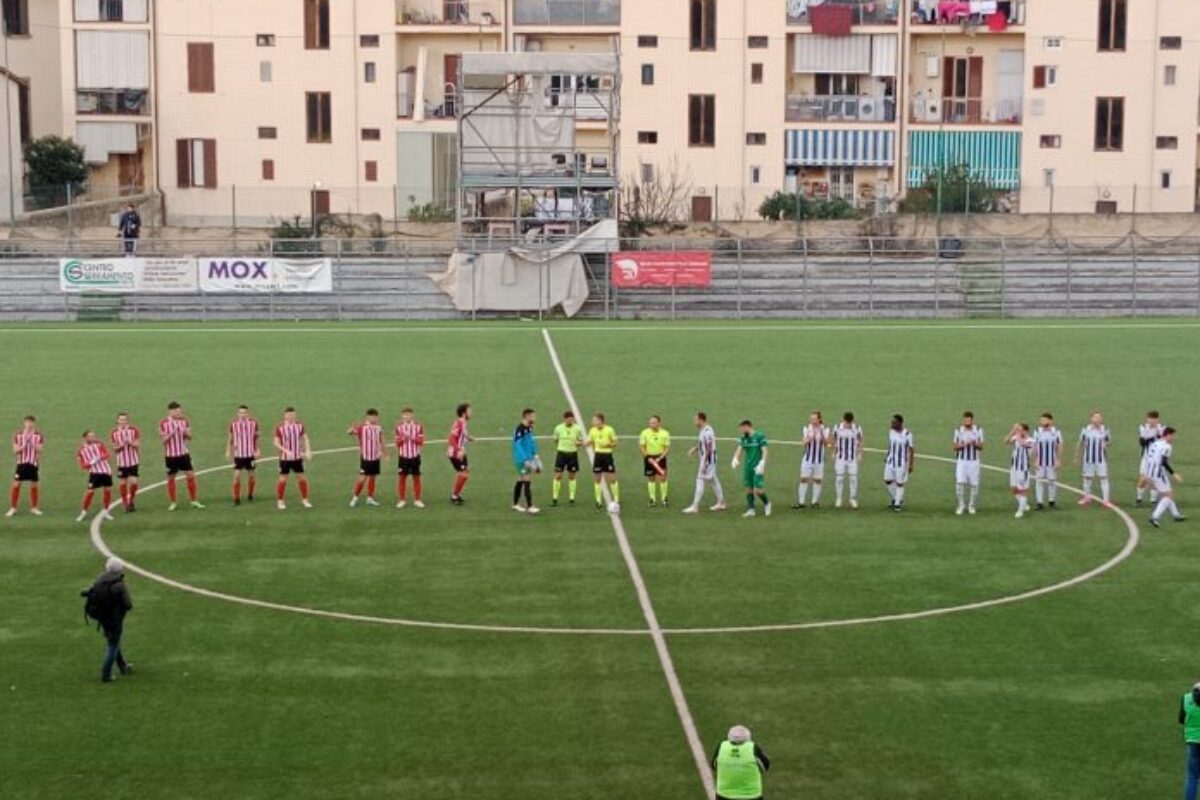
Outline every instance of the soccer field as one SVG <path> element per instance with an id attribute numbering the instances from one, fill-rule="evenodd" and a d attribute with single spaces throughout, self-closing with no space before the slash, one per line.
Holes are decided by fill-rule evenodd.
<path id="1" fill-rule="evenodd" d="M 1190 626 L 1200 618 L 1199 541 L 1189 522 L 1153 530 L 1132 502 L 1138 463 L 1137 425 L 1150 407 L 1179 430 L 1173 463 L 1190 479 L 1197 461 L 1200 326 L 1189 322 L 1036 324 L 524 325 L 0 328 L 0 420 L 14 431 L 25 413 L 36 414 L 48 441 L 42 469 L 43 516 L 0 519 L 5 606 L 0 625 L 6 697 L 0 769 L 8 798 L 60 798 L 97 791 L 140 798 L 530 798 L 700 800 L 706 791 L 694 745 L 706 756 L 733 723 L 746 724 L 774 762 L 766 783 L 768 798 L 1005 798 L 1142 800 L 1176 793 L 1185 759 L 1175 715 L 1182 691 L 1200 677 Z M 538 517 L 510 511 L 513 470 L 507 443 L 523 406 L 536 407 L 543 437 L 569 406 L 568 388 L 586 417 L 600 408 L 618 431 L 623 510 L 615 516 L 592 507 L 589 473 L 580 475 L 580 504 L 550 508 L 549 477 L 535 481 Z M 1091 409 L 1102 409 L 1113 432 L 1114 498 L 1124 511 L 1075 507 L 1076 494 L 1061 492 L 1059 509 L 1014 520 L 1003 438 L 1013 423 L 1053 411 L 1072 450 Z M 890 414 L 903 412 L 919 452 L 903 515 L 888 512 L 879 452 L 865 456 L 858 511 L 833 508 L 831 470 L 821 510 L 793 511 L 801 427 L 816 407 L 830 423 L 853 409 L 873 450 L 884 446 Z M 275 463 L 262 461 L 258 502 L 232 506 L 223 432 L 238 403 L 248 403 L 269 432 L 285 405 L 296 405 L 318 453 L 309 466 L 315 509 L 274 508 Z M 389 433 L 403 405 L 413 405 L 432 439 L 425 453 L 426 510 L 394 508 L 394 466 L 384 469 L 380 508 L 347 506 L 359 459 L 347 427 L 376 405 Z M 85 427 L 107 434 L 116 411 L 128 410 L 144 433 L 140 511 L 94 527 L 73 522 L 86 479 L 72 458 Z M 116 554 L 173 585 L 130 572 L 135 610 L 126 623 L 125 649 L 138 672 L 107 686 L 97 680 L 103 639 L 82 621 L 78 596 L 103 566 L 92 532 Z M 203 510 L 167 512 L 154 429 L 169 400 L 180 400 L 191 420 Z M 772 442 L 767 484 L 776 513 L 746 520 L 730 440 L 740 419 L 750 417 Z M 707 411 L 721 439 L 718 463 L 731 510 L 684 517 L 696 470 L 687 457 L 696 409 Z M 955 517 L 951 434 L 968 407 L 989 436 L 979 515 Z M 657 413 L 673 435 L 671 508 L 649 508 L 635 435 Z M 444 439 L 460 401 L 473 403 L 471 469 L 464 506 L 451 506 Z M 1187 514 L 1194 494 L 1184 483 L 1177 500 Z M 1068 464 L 1061 482 L 1077 488 L 1079 471 Z"/>

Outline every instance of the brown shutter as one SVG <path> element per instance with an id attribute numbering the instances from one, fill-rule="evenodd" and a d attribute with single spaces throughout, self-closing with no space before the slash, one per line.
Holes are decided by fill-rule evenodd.
<path id="1" fill-rule="evenodd" d="M 186 139 L 176 139 L 177 181 L 178 188 L 191 188 L 190 140 Z"/>
<path id="2" fill-rule="evenodd" d="M 1033 72 L 1033 88 L 1046 88 L 1046 77 L 1047 71 L 1045 66 L 1035 66 Z"/>
<path id="3" fill-rule="evenodd" d="M 216 140 L 212 139 L 205 139 L 203 142 L 203 149 L 205 180 L 204 188 L 216 188 L 218 184 L 217 181 L 217 163 Z"/>
<path id="4" fill-rule="evenodd" d="M 214 49 L 213 43 L 187 43 L 187 69 L 188 91 L 192 93 L 211 93 L 215 91 Z"/>
<path id="5" fill-rule="evenodd" d="M 365 180 L 368 182 L 376 182 L 378 178 L 378 168 L 377 161 L 370 160 L 365 162 Z"/>
<path id="6" fill-rule="evenodd" d="M 304 45 L 305 49 L 317 49 L 316 33 L 317 27 L 317 5 L 316 0 L 304 0 Z"/>
<path id="7" fill-rule="evenodd" d="M 943 98 L 948 98 L 954 96 L 954 82 L 955 58 L 947 56 L 943 58 L 942 93 Z"/>
<path id="8" fill-rule="evenodd" d="M 274 180 L 275 176 L 275 165 L 273 160 L 269 159 L 264 159 L 262 162 L 262 180 Z"/>

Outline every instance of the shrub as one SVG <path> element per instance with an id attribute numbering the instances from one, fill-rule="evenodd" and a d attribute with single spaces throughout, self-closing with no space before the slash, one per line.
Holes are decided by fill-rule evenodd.
<path id="1" fill-rule="evenodd" d="M 840 220 L 857 218 L 858 213 L 852 204 L 841 198 L 824 199 L 810 198 L 802 194 L 777 191 L 764 200 L 758 210 L 759 217 L 771 221 L 816 219 L 825 220 Z"/>
<path id="2" fill-rule="evenodd" d="M 927 172 L 922 186 L 910 190 L 898 207 L 902 213 L 985 213 L 997 210 L 996 198 L 1000 191 L 991 186 L 986 179 L 971 171 L 966 164 L 956 164 Z"/>
<path id="3" fill-rule="evenodd" d="M 46 207 L 65 205 L 70 194 L 81 194 L 87 174 L 83 147 L 70 140 L 58 136 L 50 135 L 34 140 L 28 144 L 25 150 L 25 160 L 28 167 L 31 192 L 39 206 Z"/>

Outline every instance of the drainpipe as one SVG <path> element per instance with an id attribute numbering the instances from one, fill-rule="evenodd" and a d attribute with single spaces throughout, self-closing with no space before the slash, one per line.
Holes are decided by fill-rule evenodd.
<path id="1" fill-rule="evenodd" d="M 162 189 L 161 180 L 161 131 L 159 123 L 159 113 L 160 103 L 157 62 L 158 46 L 157 19 L 157 3 L 150 1 L 149 6 L 151 28 L 149 33 L 151 41 L 151 101 L 152 107 L 151 122 L 153 130 L 153 144 L 154 150 L 153 167 L 154 177 L 152 186 L 160 199 L 160 204 L 162 212 L 162 225 L 167 225 L 167 207 L 165 194 Z"/>

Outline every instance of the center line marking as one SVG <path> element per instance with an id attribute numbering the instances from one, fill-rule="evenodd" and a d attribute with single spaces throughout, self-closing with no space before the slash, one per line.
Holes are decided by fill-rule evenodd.
<path id="1" fill-rule="evenodd" d="M 630 544 L 619 511 L 609 515 L 618 544 L 636 591 L 643 615 L 653 642 L 693 758 L 708 797 L 715 795 L 715 782 L 713 774 L 669 651 L 663 630 L 660 625 L 639 566 Z M 581 422 L 585 419 L 571 388 L 548 329 L 543 328 L 542 333 L 550 358 L 565 397 L 577 419 Z M 606 504 L 612 500 L 605 483 L 604 496 Z M 594 452 L 590 445 L 587 449 L 589 461 L 594 461 Z"/>

